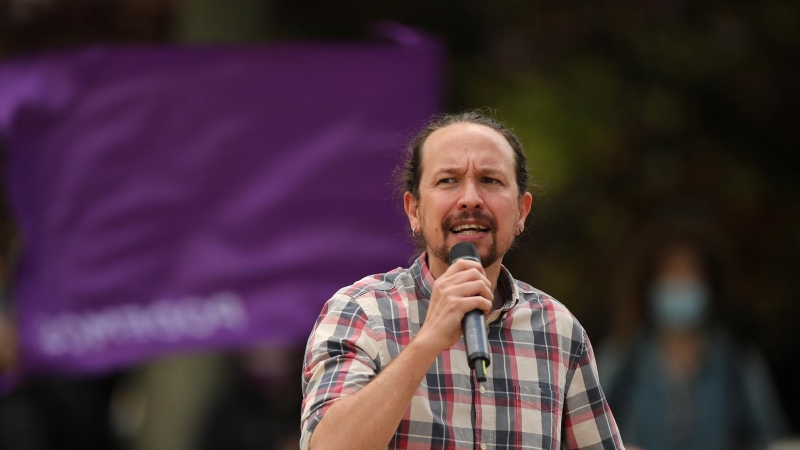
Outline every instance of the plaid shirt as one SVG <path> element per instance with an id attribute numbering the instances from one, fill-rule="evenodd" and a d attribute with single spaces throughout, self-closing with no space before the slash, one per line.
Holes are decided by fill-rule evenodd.
<path id="1" fill-rule="evenodd" d="M 490 448 L 575 449 L 623 449 L 622 443 L 613 417 L 600 386 L 592 349 L 584 329 L 563 305 L 537 289 L 516 280 L 503 267 L 500 277 L 508 296 L 504 306 L 487 317 L 491 362 L 485 383 L 478 383 L 467 364 L 463 337 L 457 344 L 441 353 L 422 380 L 388 447 L 399 449 L 486 449 Z M 326 303 L 308 341 L 304 366 L 301 449 L 308 449 L 311 434 L 330 406 L 337 400 L 357 392 L 395 358 L 420 330 L 425 318 L 434 280 L 422 254 L 409 269 L 398 268 L 388 273 L 371 276 L 340 290 Z"/>

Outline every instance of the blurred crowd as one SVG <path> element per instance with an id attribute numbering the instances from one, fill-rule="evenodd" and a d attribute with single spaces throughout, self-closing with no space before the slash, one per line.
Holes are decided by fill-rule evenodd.
<path id="1" fill-rule="evenodd" d="M 51 375 L 14 380 L 0 399 L 0 448 L 11 450 L 143 450 L 147 449 L 184 450 L 228 449 L 233 450 L 280 450 L 296 448 L 299 438 L 300 391 L 298 383 L 303 348 L 267 346 L 223 354 L 214 353 L 173 356 L 114 373 L 76 378 Z M 3 350 L 14 349 L 14 343 L 2 342 Z"/>

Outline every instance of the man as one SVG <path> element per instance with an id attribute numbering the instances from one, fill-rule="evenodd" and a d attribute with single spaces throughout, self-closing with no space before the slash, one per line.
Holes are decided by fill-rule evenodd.
<path id="1" fill-rule="evenodd" d="M 325 306 L 308 341 L 303 377 L 302 448 L 322 449 L 437 448 L 544 448 L 623 449 L 614 420 L 600 387 L 592 349 L 582 327 L 562 304 L 513 277 L 501 264 L 503 257 L 523 230 L 532 202 L 521 144 L 513 133 L 497 122 L 478 113 L 470 112 L 438 117 L 411 142 L 405 172 L 404 208 L 419 248 L 424 251 L 409 268 L 371 276 L 337 292 Z M 476 308 L 486 313 L 491 362 L 487 381 L 479 383 L 468 367 L 460 326 L 464 314 Z M 449 250 L 458 242 L 473 242 L 480 253 L 482 264 L 462 259 L 449 266 Z"/>

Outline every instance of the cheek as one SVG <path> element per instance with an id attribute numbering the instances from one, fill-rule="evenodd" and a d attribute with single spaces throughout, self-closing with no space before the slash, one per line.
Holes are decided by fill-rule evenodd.
<path id="1" fill-rule="evenodd" d="M 514 204 L 513 210 L 504 210 L 507 211 L 504 216 L 501 217 L 494 215 L 498 222 L 498 228 L 496 233 L 501 241 L 513 241 L 519 228 L 519 212 Z"/>
<path id="2" fill-rule="evenodd" d="M 429 203 L 421 216 L 424 217 L 423 221 L 435 230 L 439 230 L 442 226 L 442 222 L 447 215 L 448 211 L 443 205 L 431 204 Z"/>

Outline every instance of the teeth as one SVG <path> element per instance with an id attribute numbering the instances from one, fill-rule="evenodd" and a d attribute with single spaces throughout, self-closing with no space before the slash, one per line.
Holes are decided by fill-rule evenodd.
<path id="1" fill-rule="evenodd" d="M 464 232 L 464 234 L 470 234 L 468 235 L 476 234 L 479 232 L 487 231 L 489 229 L 485 226 L 474 224 L 462 224 L 464 225 L 459 225 L 452 228 L 453 232 Z"/>

